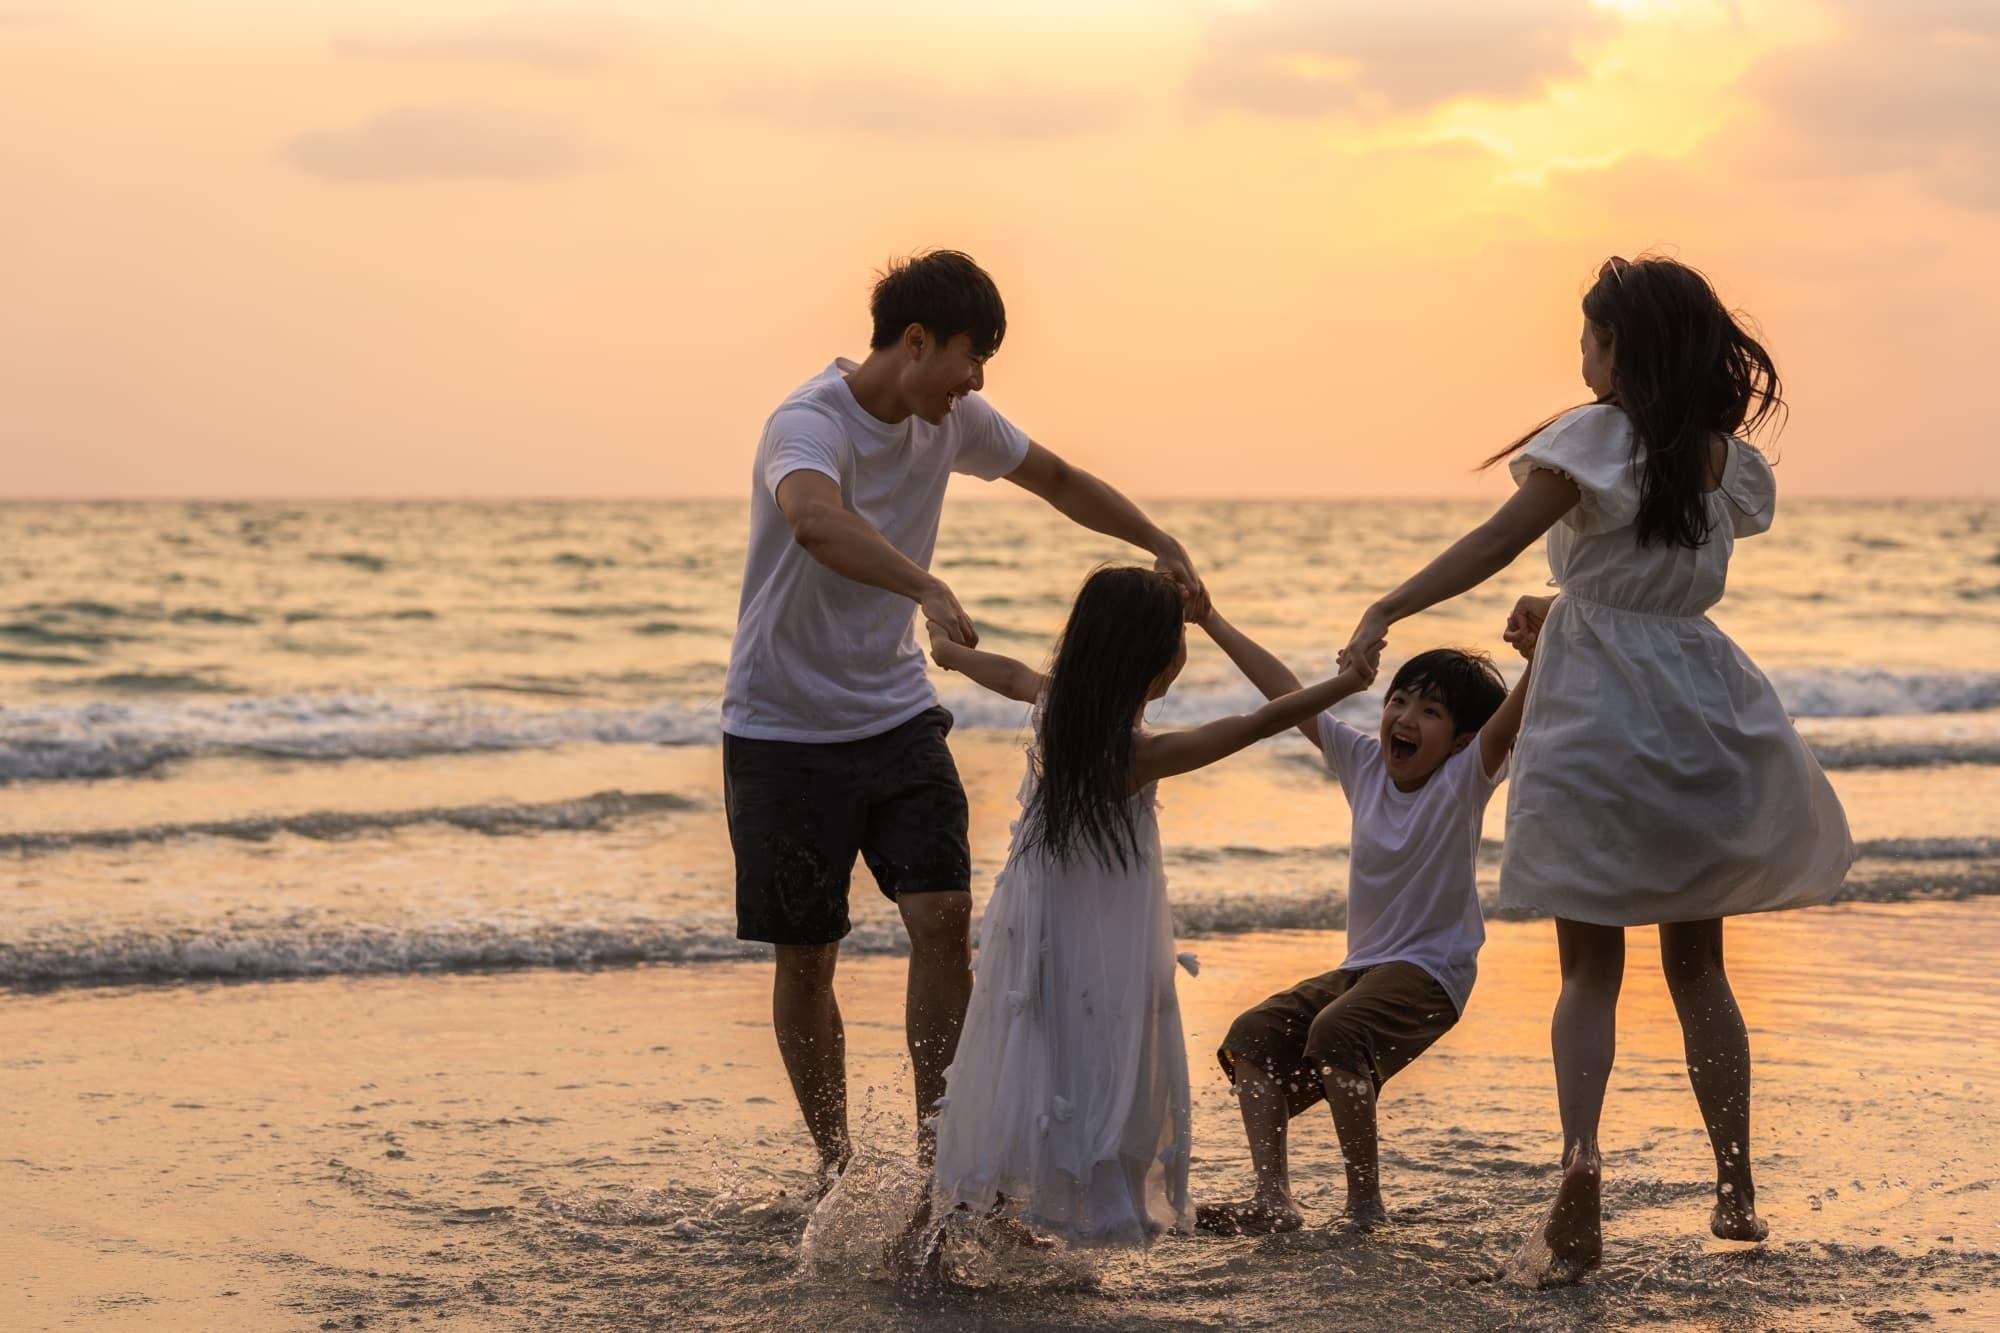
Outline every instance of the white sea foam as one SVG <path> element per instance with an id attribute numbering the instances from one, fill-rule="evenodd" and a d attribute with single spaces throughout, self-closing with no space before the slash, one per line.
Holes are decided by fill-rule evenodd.
<path id="1" fill-rule="evenodd" d="M 0 708 L 0 782 L 107 778 L 149 772 L 179 760 L 222 755 L 263 756 L 296 760 L 393 759 L 437 754 L 541 750 L 576 744 L 711 746 L 721 737 L 713 700 L 667 702 L 643 706 L 525 707 L 463 692 L 302 693 L 272 697 L 173 697 Z M 1803 718 L 1863 718 L 1897 714 L 1951 714 L 2000 708 L 2000 673 L 1889 672 L 1845 667 L 1780 671 L 1773 678 L 1794 713 Z M 2000 738 L 1842 738 L 1817 742 L 1826 767 L 1920 767 L 1954 763 L 2000 764 Z M 1152 717 L 1165 726 L 1185 725 L 1256 708 L 1262 696 L 1234 678 L 1185 684 L 1154 707 Z M 1026 708 L 955 681 L 945 683 L 943 698 L 961 728 L 1022 732 L 1028 723 Z M 1335 713 L 1358 725 L 1368 726 L 1379 713 L 1379 693 L 1345 699 Z"/>
<path id="2" fill-rule="evenodd" d="M 518 913 L 420 922 L 341 921 L 320 914 L 193 924 L 110 927 L 89 921 L 40 924 L 18 939 L 0 939 L 0 987 L 70 983 L 109 985 L 200 979 L 248 979 L 727 961 L 769 957 L 769 946 L 736 939 L 732 918 L 718 911 L 658 917 L 642 913 L 559 920 Z M 1966 898 L 2000 894 L 2000 838 L 1968 837 L 1868 842 L 1841 896 L 1844 900 L 1880 902 Z M 1346 902 L 1339 892 L 1252 892 L 1191 896 L 1174 904 L 1175 933 L 1181 940 L 1278 930 L 1341 930 L 1346 924 Z M 841 947 L 850 955 L 906 955 L 908 939 L 894 917 L 862 917 Z M 1489 916 L 1514 916 L 1489 899 L 1484 905 Z"/>

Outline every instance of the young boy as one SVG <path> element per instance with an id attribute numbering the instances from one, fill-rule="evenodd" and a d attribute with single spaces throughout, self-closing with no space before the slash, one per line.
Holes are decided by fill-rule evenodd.
<path id="1" fill-rule="evenodd" d="M 1378 737 L 1366 735 L 1326 713 L 1301 726 L 1339 780 L 1352 810 L 1347 956 L 1338 969 L 1300 982 L 1237 1017 L 1217 1055 L 1235 1084 L 1257 1179 L 1252 1199 L 1198 1209 L 1198 1226 L 1222 1234 L 1262 1234 L 1298 1229 L 1304 1218 L 1289 1194 L 1286 1148 L 1287 1122 L 1324 1098 L 1330 1107 L 1347 1169 L 1346 1217 L 1363 1231 L 1386 1221 L 1377 1166 L 1376 1100 L 1381 1086 L 1456 1024 L 1468 998 L 1484 933 L 1475 884 L 1483 811 L 1500 781 L 1520 723 L 1529 674 L 1509 693 L 1489 658 L 1453 649 L 1434 649 L 1404 663 L 1387 690 Z M 1296 677 L 1282 663 L 1211 609 L 1201 625 L 1255 686 L 1271 697 L 1299 688 Z"/>

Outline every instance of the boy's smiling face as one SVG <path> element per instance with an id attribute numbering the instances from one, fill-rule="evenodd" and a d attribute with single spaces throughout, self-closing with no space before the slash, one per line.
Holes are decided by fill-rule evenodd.
<path id="1" fill-rule="evenodd" d="M 1407 791 L 1420 788 L 1445 761 L 1472 741 L 1473 733 L 1458 734 L 1453 717 L 1443 701 L 1419 689 L 1392 689 L 1383 704 L 1380 738 L 1383 757 L 1389 776 L 1398 788 Z"/>

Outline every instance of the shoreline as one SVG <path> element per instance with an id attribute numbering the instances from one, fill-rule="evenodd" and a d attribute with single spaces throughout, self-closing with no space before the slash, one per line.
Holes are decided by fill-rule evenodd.
<path id="1" fill-rule="evenodd" d="M 1291 1154 L 1308 1230 L 1265 1240 L 1168 1239 L 1148 1255 L 1006 1273 L 979 1289 L 908 1298 L 867 1276 L 800 1265 L 811 1154 L 768 1029 L 768 965 L 756 962 L 198 983 L 0 994 L 0 1194 L 11 1201 L 0 1231 L 0 1324 L 34 1327 L 372 1326 L 805 1327 L 837 1322 L 909 1328 L 942 1318 L 977 1327 L 1237 1322 L 1250 1327 L 1373 1327 L 1387 1292 L 1408 1296 L 1411 1327 L 1663 1320 L 1807 1328 L 1876 1311 L 1892 1324 L 2000 1321 L 2000 1173 L 1985 1137 L 2000 1090 L 2000 1054 L 1967 1037 L 2000 1021 L 2000 983 L 1982 963 L 2000 943 L 2000 900 L 1817 908 L 1731 923 L 1731 967 L 1756 1050 L 1759 1205 L 1774 1227 L 1766 1246 L 1730 1246 L 1705 1236 L 1710 1165 L 1648 929 L 1632 936 L 1614 1087 L 1607 1106 L 1607 1268 L 1577 1289 L 1540 1293 L 1500 1280 L 1504 1259 L 1552 1191 L 1558 1138 L 1545 1042 L 1555 954 L 1548 924 L 1494 922 L 1466 1019 L 1383 1093 L 1384 1187 L 1398 1225 L 1363 1243 L 1324 1229 L 1340 1195 L 1331 1124 L 1301 1121 Z M 1338 959 L 1339 934 L 1295 931 L 1201 939 L 1202 975 L 1179 980 L 1193 1076 L 1197 1197 L 1225 1197 L 1248 1188 L 1247 1152 L 1211 1048 L 1238 1009 Z M 892 1176 L 913 1125 L 901 1030 L 902 960 L 847 958 L 840 975 L 858 1146 Z M 864 1219 L 821 1219 L 840 1257 L 866 1253 L 875 1239 Z"/>

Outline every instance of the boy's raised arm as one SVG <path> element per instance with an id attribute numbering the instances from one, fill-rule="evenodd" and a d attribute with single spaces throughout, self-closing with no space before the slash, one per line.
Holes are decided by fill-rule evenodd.
<path id="1" fill-rule="evenodd" d="M 926 621 L 926 628 L 930 639 L 932 660 L 943 669 L 962 673 L 982 687 L 1008 698 L 1031 704 L 1038 700 L 1046 684 L 1046 677 L 1024 664 L 1006 656 L 968 647 L 955 641 L 937 621 Z"/>
<path id="2" fill-rule="evenodd" d="M 1532 647 L 1532 643 L 1524 650 L 1528 655 L 1527 667 L 1500 707 L 1481 729 L 1478 741 L 1485 773 L 1491 777 L 1510 752 L 1518 735 L 1533 669 Z"/>

